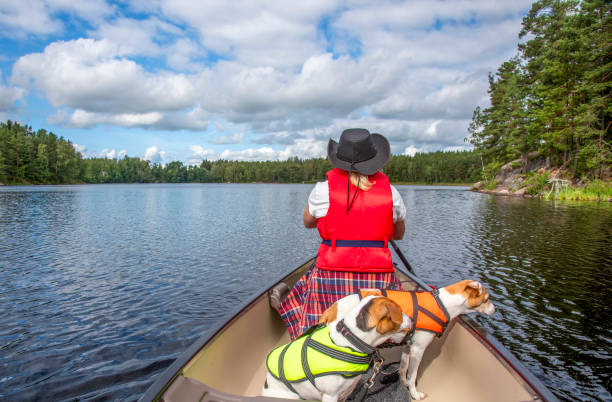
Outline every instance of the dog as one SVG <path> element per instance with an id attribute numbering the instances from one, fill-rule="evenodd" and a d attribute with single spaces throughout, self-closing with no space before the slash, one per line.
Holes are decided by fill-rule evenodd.
<path id="1" fill-rule="evenodd" d="M 268 370 L 265 384 L 262 390 L 262 396 L 296 399 L 315 399 L 327 402 L 343 401 L 353 392 L 362 374 L 366 372 L 376 355 L 376 347 L 390 338 L 393 342 L 400 342 L 412 329 L 411 321 L 398 304 L 385 297 L 371 295 L 359 300 L 351 306 L 334 304 L 322 314 L 319 325 L 312 328 L 293 342 L 275 349 L 267 356 L 266 363 Z"/>
<path id="2" fill-rule="evenodd" d="M 423 400 L 427 394 L 417 391 L 416 386 L 416 380 L 418 369 L 425 351 L 436 335 L 440 336 L 453 318 L 465 313 L 478 312 L 491 315 L 495 312 L 495 307 L 489 299 L 489 293 L 481 283 L 471 280 L 464 280 L 442 288 L 424 292 L 413 292 L 371 289 L 363 289 L 357 294 L 352 294 L 338 300 L 333 307 L 340 315 L 360 303 L 360 299 L 377 295 L 383 295 L 398 303 L 401 307 L 403 312 L 409 316 L 414 324 L 414 331 L 410 338 L 410 342 L 403 345 L 399 371 L 399 375 L 403 385 L 408 387 L 412 400 Z"/>

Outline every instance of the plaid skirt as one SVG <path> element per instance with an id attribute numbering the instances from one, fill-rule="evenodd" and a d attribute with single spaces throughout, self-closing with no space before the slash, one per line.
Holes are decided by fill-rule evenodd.
<path id="1" fill-rule="evenodd" d="M 315 266 L 300 278 L 288 295 L 280 304 L 279 309 L 281 316 L 287 327 L 291 340 L 295 339 L 311 326 L 317 324 L 322 313 L 337 300 L 362 288 L 369 288 L 403 290 L 402 286 L 394 272 L 384 273 L 367 273 L 323 270 L 319 269 Z"/>

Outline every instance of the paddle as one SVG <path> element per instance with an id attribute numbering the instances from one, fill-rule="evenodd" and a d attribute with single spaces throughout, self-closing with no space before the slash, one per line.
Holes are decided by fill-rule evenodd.
<path id="1" fill-rule="evenodd" d="M 391 244 L 394 250 L 405 266 L 408 271 L 406 272 L 407 276 L 420 286 L 423 290 L 432 292 L 432 288 L 418 277 L 417 278 L 416 274 L 414 270 L 402 252 L 399 248 L 394 240 L 390 240 L 390 244 Z"/>

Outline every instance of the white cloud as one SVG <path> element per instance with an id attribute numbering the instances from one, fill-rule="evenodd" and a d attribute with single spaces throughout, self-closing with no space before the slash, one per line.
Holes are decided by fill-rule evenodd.
<path id="1" fill-rule="evenodd" d="M 6 1 L 0 2 L 0 36 L 16 37 L 21 38 L 30 35 L 47 35 L 63 31 L 65 27 L 63 22 L 58 15 L 62 13 L 70 15 L 92 23 L 97 23 L 113 12 L 112 8 L 103 0 L 72 1 L 68 0 L 21 0 L 19 1 Z"/>
<path id="2" fill-rule="evenodd" d="M 254 161 L 273 160 L 277 160 L 281 159 L 282 152 L 266 147 L 255 149 L 247 149 L 238 151 L 224 150 L 220 155 L 220 159 L 226 159 L 244 161 Z"/>
<path id="3" fill-rule="evenodd" d="M 162 113 L 154 112 L 139 114 L 115 114 L 115 115 L 100 113 L 93 113 L 78 109 L 74 111 L 65 123 L 70 126 L 77 127 L 90 127 L 99 124 L 112 124 L 127 127 L 136 127 L 149 126 L 157 122 L 162 118 Z"/>
<path id="4" fill-rule="evenodd" d="M 72 143 L 73 147 L 76 152 L 80 152 L 81 154 L 85 154 L 87 151 L 87 147 L 83 145 L 78 145 L 80 144 Z"/>
<path id="5" fill-rule="evenodd" d="M 435 136 L 437 132 L 437 127 L 440 123 L 440 120 L 437 120 L 430 124 L 426 131 L 425 132 L 426 135 L 431 136 Z"/>
<path id="6" fill-rule="evenodd" d="M 179 110 L 193 106 L 197 96 L 196 86 L 198 77 L 167 72 L 151 73 L 147 72 L 137 63 L 122 57 L 124 50 L 119 45 L 107 40 L 80 39 L 66 42 L 56 42 L 47 46 L 43 53 L 33 53 L 22 57 L 14 64 L 11 82 L 24 87 L 38 90 L 46 96 L 54 107 L 70 107 L 91 112 L 131 113 L 145 113 Z"/>
<path id="7" fill-rule="evenodd" d="M 288 6 L 282 1 L 195 2 L 187 0 L 137 0 L 112 6 L 101 0 L 77 3 L 66 0 L 27 0 L 0 4 L 0 35 L 20 30 L 26 35 L 55 35 L 42 51 L 23 55 L 14 63 L 8 87 L 0 86 L 0 112 L 7 110 L 29 91 L 47 100 L 52 108 L 50 122 L 82 129 L 98 125 L 146 128 L 150 131 L 206 131 L 213 120 L 212 130 L 204 137 L 211 144 L 258 144 L 262 148 L 241 149 L 233 147 L 218 155 L 202 143 L 200 150 L 187 148 L 194 140 L 185 141 L 185 158 L 192 160 L 219 157 L 252 160 L 324 156 L 328 137 L 337 138 L 346 127 L 364 127 L 388 136 L 394 153 L 425 151 L 465 146 L 463 138 L 474 108 L 487 102 L 487 75 L 516 52 L 517 33 L 531 0 L 518 0 L 513 2 L 420 0 L 410 1 L 363 1 L 348 3 L 338 0 L 317 0 Z M 85 30 L 61 36 L 66 26 L 77 26 L 82 22 Z"/>
<path id="8" fill-rule="evenodd" d="M 156 146 L 151 146 L 145 150 L 143 157 L 144 160 L 147 160 L 153 163 L 161 163 L 168 157 L 168 153 L 162 150 L 161 150 Z"/>
<path id="9" fill-rule="evenodd" d="M 195 41 L 187 38 L 181 38 L 169 46 L 165 53 L 166 57 L 166 63 L 169 67 L 180 71 L 197 72 L 202 70 L 205 68 L 203 64 L 197 60 L 204 58 L 206 55 L 206 50 Z"/>
<path id="10" fill-rule="evenodd" d="M 210 149 L 206 149 L 199 145 L 192 145 L 188 147 L 191 153 L 188 159 L 188 163 L 192 165 L 199 165 L 202 161 L 207 160 L 215 160 L 219 158 L 217 154 L 214 150 Z"/>
<path id="11" fill-rule="evenodd" d="M 23 98 L 25 92 L 23 89 L 14 87 L 5 87 L 0 84 L 0 112 L 5 112 L 14 109 L 16 101 Z"/>
<path id="12" fill-rule="evenodd" d="M 244 138 L 244 133 L 236 133 L 234 134 L 228 135 L 214 138 L 210 141 L 214 144 L 222 145 L 231 144 L 237 144 L 242 142 Z"/>
<path id="13" fill-rule="evenodd" d="M 0 33 L 2 36 L 17 37 L 24 37 L 28 34 L 44 35 L 62 30 L 63 25 L 60 21 L 53 18 L 43 1 L 23 0 L 25 1 L 5 1 L 0 4 Z"/>
<path id="14" fill-rule="evenodd" d="M 197 30 L 201 44 L 212 52 L 234 60 L 245 66 L 272 66 L 293 67 L 299 65 L 310 55 L 321 49 L 318 39 L 317 26 L 322 16 L 335 10 L 341 3 L 337 1 L 313 1 L 294 3 L 288 8 L 285 2 L 275 1 L 270 2 L 252 1 L 209 2 L 195 2 L 187 0 L 163 0 L 158 2 L 160 11 L 171 18 L 180 21 Z"/>
<path id="15" fill-rule="evenodd" d="M 205 57 L 208 52 L 197 41 L 187 37 L 181 29 L 156 17 L 145 19 L 134 19 L 122 17 L 102 24 L 90 32 L 91 36 L 96 39 L 109 41 L 116 45 L 121 55 L 136 56 L 165 59 L 166 65 L 171 69 L 187 72 L 200 72 L 204 67 L 201 63 L 193 61 Z"/>
<path id="16" fill-rule="evenodd" d="M 175 34 L 180 34 L 180 30 L 170 24 L 163 22 L 156 18 L 151 18 L 143 20 L 139 20 L 122 17 L 111 21 L 103 23 L 90 33 L 92 37 L 98 40 L 103 40 L 111 42 L 119 48 L 121 54 L 154 56 L 158 56 L 164 52 L 163 47 L 155 41 L 166 33 Z"/>
<path id="17" fill-rule="evenodd" d="M 296 140 L 294 144 L 279 150 L 268 147 L 264 147 L 241 150 L 225 150 L 218 156 L 221 159 L 248 161 L 281 160 L 286 160 L 291 157 L 310 158 L 326 157 L 327 142 L 316 141 L 311 139 Z"/>
<path id="18" fill-rule="evenodd" d="M 96 157 L 110 159 L 121 159 L 127 155 L 127 151 L 125 150 L 116 151 L 115 149 L 109 149 L 106 148 L 92 156 Z"/>
<path id="19" fill-rule="evenodd" d="M 414 145 L 410 145 L 410 146 L 404 149 L 403 155 L 407 155 L 412 157 L 419 151 Z"/>
<path id="20" fill-rule="evenodd" d="M 314 158 L 325 157 L 327 154 L 327 141 L 318 141 L 311 139 L 305 139 L 301 140 L 297 140 L 295 144 L 286 148 L 284 158 L 282 159 L 288 159 L 286 158 L 297 156 L 301 158 Z"/>

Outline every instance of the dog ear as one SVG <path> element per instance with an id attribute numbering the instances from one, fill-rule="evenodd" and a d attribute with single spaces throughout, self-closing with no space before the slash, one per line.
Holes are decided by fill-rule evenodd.
<path id="1" fill-rule="evenodd" d="M 488 300 L 488 294 L 486 290 L 482 284 L 477 281 L 468 281 L 465 288 L 465 292 L 467 296 L 467 300 L 469 305 L 473 308 L 477 307 Z"/>
<path id="2" fill-rule="evenodd" d="M 333 303 L 329 308 L 324 311 L 319 320 L 319 323 L 327 324 L 327 323 L 335 321 L 337 317 L 338 309 L 337 302 Z"/>
<path id="3" fill-rule="evenodd" d="M 403 315 L 400 306 L 392 300 L 385 297 L 381 297 L 374 300 L 374 303 L 370 310 L 370 314 L 371 326 L 376 326 L 377 331 L 381 334 L 385 334 L 389 332 L 397 330 L 401 325 L 403 321 Z"/>
<path id="4" fill-rule="evenodd" d="M 483 291 L 483 287 L 481 283 L 477 281 L 469 281 L 466 285 L 465 289 L 469 296 L 470 297 L 477 297 L 481 296 Z"/>

